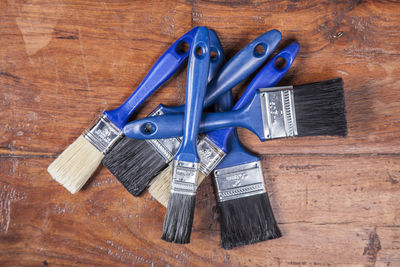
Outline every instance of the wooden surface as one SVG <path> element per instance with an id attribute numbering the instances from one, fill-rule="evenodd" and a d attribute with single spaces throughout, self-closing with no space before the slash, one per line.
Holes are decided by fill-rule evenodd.
<path id="1" fill-rule="evenodd" d="M 93 265 L 118 266 L 128 265 L 145 266 L 400 266 L 400 4 L 395 1 L 306 1 L 302 2 L 292 1 L 144 1 L 0 0 L 0 266 Z M 207 179 L 200 187 L 197 199 L 192 243 L 184 246 L 166 243 L 160 239 L 165 209 L 146 193 L 140 198 L 133 198 L 105 168 L 100 169 L 81 192 L 72 195 L 50 178 L 46 170 L 51 161 L 69 145 L 103 109 L 117 107 L 140 82 L 154 62 L 172 42 L 192 27 L 207 25 L 218 33 L 228 58 L 261 33 L 273 28 L 279 29 L 283 35 L 282 47 L 295 39 L 302 45 L 299 55 L 282 85 L 315 81 L 341 76 L 344 80 L 349 132 L 348 138 L 321 137 L 280 140 L 261 143 L 249 131 L 241 130 L 240 135 L 248 148 L 263 156 L 264 175 L 273 208 L 283 234 L 283 238 L 227 251 L 219 247 L 219 225 L 211 179 Z M 136 116 L 143 117 L 159 104 L 180 104 L 184 101 L 185 75 L 184 69 L 150 98 Z M 243 84 L 235 89 L 235 93 L 243 91 Z"/>

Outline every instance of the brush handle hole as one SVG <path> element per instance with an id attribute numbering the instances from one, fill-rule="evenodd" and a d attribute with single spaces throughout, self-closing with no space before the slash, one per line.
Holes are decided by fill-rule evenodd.
<path id="1" fill-rule="evenodd" d="M 204 58 L 205 55 L 207 51 L 206 52 L 206 47 L 202 44 L 198 44 L 195 49 L 194 51 L 195 55 L 198 59 L 200 59 Z"/>
<path id="2" fill-rule="evenodd" d="M 149 122 L 145 123 L 142 127 L 142 129 L 141 129 L 144 134 L 151 134 L 155 132 L 156 128 L 156 126 L 152 123 Z"/>
<path id="3" fill-rule="evenodd" d="M 176 47 L 176 50 L 178 54 L 184 54 L 188 52 L 190 47 L 189 43 L 185 41 L 181 41 Z"/>
<path id="4" fill-rule="evenodd" d="M 274 65 L 277 70 L 281 70 L 285 68 L 287 64 L 287 60 L 286 59 L 282 57 L 279 57 L 275 60 Z"/>
<path id="5" fill-rule="evenodd" d="M 254 49 L 254 56 L 259 57 L 261 57 L 266 54 L 267 48 L 266 44 L 262 43 L 258 44 Z"/>
<path id="6" fill-rule="evenodd" d="M 211 48 L 210 51 L 210 59 L 213 63 L 214 62 L 218 59 L 219 55 L 219 53 L 217 49 L 213 48 Z"/>

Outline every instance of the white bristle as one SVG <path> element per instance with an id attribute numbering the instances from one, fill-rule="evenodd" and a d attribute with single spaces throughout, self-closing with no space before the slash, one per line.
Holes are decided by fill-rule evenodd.
<path id="1" fill-rule="evenodd" d="M 170 194 L 171 187 L 172 171 L 172 162 L 168 167 L 163 170 L 160 174 L 153 179 L 148 189 L 148 191 L 152 196 L 154 198 L 164 206 L 167 207 Z M 206 176 L 201 172 L 199 172 L 198 179 L 198 185 L 200 185 L 203 180 L 204 180 Z"/>
<path id="2" fill-rule="evenodd" d="M 51 176 L 73 194 L 80 190 L 98 167 L 105 156 L 81 135 L 49 165 L 48 169 L 47 169 Z"/>

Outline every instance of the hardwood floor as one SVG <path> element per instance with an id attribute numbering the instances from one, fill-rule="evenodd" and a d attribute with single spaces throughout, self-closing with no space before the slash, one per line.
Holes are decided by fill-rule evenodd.
<path id="1" fill-rule="evenodd" d="M 390 1 L 144 1 L 2 0 L 0 8 L 0 266 L 60 266 L 65 265 L 148 266 L 400 266 L 400 2 Z M 211 178 L 205 180 L 198 191 L 192 242 L 185 246 L 167 243 L 160 239 L 165 209 L 151 198 L 147 192 L 138 198 L 131 196 L 105 168 L 100 168 L 81 192 L 72 195 L 50 177 L 45 169 L 85 128 L 103 109 L 117 107 L 143 79 L 152 65 L 169 45 L 191 28 L 200 25 L 211 27 L 219 36 L 228 59 L 247 43 L 262 33 L 275 28 L 282 32 L 281 48 L 295 39 L 302 46 L 296 61 L 281 85 L 307 83 L 341 76 L 344 80 L 349 135 L 345 138 L 328 137 L 298 138 L 260 142 L 250 131 L 239 129 L 240 138 L 251 151 L 261 155 L 267 188 L 276 217 L 283 234 L 283 238 L 230 250 L 220 248 L 218 216 Z M 144 117 L 160 103 L 174 105 L 183 103 L 185 94 L 185 68 L 147 100 L 135 117 Z M 242 83 L 234 89 L 236 100 L 247 83 Z"/>

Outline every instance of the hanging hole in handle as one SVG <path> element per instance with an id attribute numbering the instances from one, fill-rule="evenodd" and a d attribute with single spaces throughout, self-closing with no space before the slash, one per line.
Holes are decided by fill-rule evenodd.
<path id="1" fill-rule="evenodd" d="M 279 70 L 281 70 L 285 68 L 287 64 L 287 62 L 285 58 L 281 57 L 280 57 L 276 59 L 274 63 L 275 68 Z"/>
<path id="2" fill-rule="evenodd" d="M 184 54 L 188 52 L 190 47 L 189 43 L 185 42 L 187 41 L 182 41 L 177 45 L 177 49 L 176 47 L 178 53 L 180 54 Z"/>
<path id="3" fill-rule="evenodd" d="M 195 52 L 194 52 L 197 58 L 202 59 L 204 57 L 205 53 L 206 52 L 204 47 L 202 45 L 198 45 L 195 49 Z"/>
<path id="4" fill-rule="evenodd" d="M 156 128 L 156 126 L 152 123 L 149 122 L 145 123 L 142 127 L 142 132 L 147 135 L 154 133 L 154 132 Z"/>
<path id="5" fill-rule="evenodd" d="M 262 44 L 258 44 L 254 49 L 254 54 L 256 57 L 260 57 L 264 55 L 265 55 L 266 51 L 266 47 L 265 44 L 261 43 Z"/>
<path id="6" fill-rule="evenodd" d="M 216 61 L 219 55 L 218 51 L 214 48 L 211 48 L 210 51 L 210 60 L 214 62 L 215 61 Z"/>

